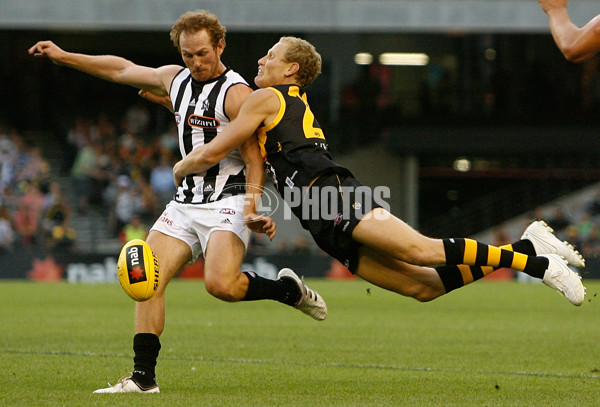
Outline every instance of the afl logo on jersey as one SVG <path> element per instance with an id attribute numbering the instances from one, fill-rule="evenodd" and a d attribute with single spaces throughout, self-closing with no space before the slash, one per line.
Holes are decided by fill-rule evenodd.
<path id="1" fill-rule="evenodd" d="M 219 127 L 220 123 L 217 119 L 203 116 L 191 114 L 188 119 L 188 124 L 192 127 L 209 128 L 213 129 Z"/>
<path id="2" fill-rule="evenodd" d="M 174 115 L 175 117 L 175 121 L 177 125 L 179 125 L 181 121 L 181 114 L 177 112 L 176 111 Z"/>

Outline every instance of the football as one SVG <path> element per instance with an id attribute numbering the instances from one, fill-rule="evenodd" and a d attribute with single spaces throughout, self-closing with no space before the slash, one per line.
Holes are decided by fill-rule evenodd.
<path id="1" fill-rule="evenodd" d="M 145 301 L 151 298 L 155 294 L 158 287 L 160 277 L 159 266 L 155 253 L 145 241 L 138 239 L 134 239 L 125 244 L 121 250 L 117 264 L 119 281 L 123 289 L 129 297 L 136 301 Z"/>

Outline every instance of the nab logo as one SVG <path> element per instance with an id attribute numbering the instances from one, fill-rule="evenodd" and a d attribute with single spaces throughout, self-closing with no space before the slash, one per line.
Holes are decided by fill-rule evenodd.
<path id="1" fill-rule="evenodd" d="M 142 249 L 142 245 L 135 245 L 130 247 L 127 252 L 127 267 L 129 280 L 130 284 L 133 284 L 145 281 L 147 281 L 147 278 L 145 270 L 145 266 L 143 258 L 140 252 Z"/>
<path id="2" fill-rule="evenodd" d="M 222 214 L 231 215 L 235 215 L 235 210 L 230 208 L 224 208 L 218 211 L 220 212 L 218 213 Z"/>

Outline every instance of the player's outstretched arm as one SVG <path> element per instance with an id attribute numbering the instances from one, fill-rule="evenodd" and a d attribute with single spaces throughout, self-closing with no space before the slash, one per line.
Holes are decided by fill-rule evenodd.
<path id="1" fill-rule="evenodd" d="M 600 15 L 596 16 L 581 28 L 577 27 L 571 20 L 567 10 L 568 0 L 538 0 L 544 12 L 548 15 L 551 33 L 556 44 L 567 60 L 574 62 L 582 62 L 588 59 L 600 51 Z"/>
<path id="2" fill-rule="evenodd" d="M 64 51 L 51 41 L 39 41 L 27 51 L 35 57 L 46 57 L 56 64 L 64 66 L 81 71 L 108 81 L 123 84 L 150 91 L 159 96 L 164 96 L 168 94 L 168 88 L 170 81 L 182 67 L 175 65 L 166 66 L 159 68 L 152 68 L 138 65 L 122 57 L 110 55 L 89 55 Z"/>

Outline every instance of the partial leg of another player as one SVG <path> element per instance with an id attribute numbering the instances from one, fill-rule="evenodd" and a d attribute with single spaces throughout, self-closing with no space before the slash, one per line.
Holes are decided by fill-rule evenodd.
<path id="1" fill-rule="evenodd" d="M 436 291 L 440 286 L 435 282 L 433 294 L 428 283 L 436 280 L 431 275 L 432 271 L 439 275 L 445 293 L 477 280 L 490 273 L 496 267 L 510 267 L 541 279 L 547 285 L 565 295 L 569 301 L 575 305 L 581 305 L 585 296 L 585 289 L 578 274 L 572 270 L 562 256 L 568 256 L 579 265 L 584 264 L 583 258 L 571 247 L 559 241 L 547 228 L 543 228 L 538 224 L 532 224 L 523 235 L 524 240 L 517 244 L 525 254 L 484 244 L 470 239 L 431 239 L 420 234 L 403 222 L 378 207 L 378 216 L 362 220 L 354 230 L 353 236 L 366 247 L 361 248 L 360 262 L 357 274 L 367 280 L 399 293 L 423 300 L 433 299 L 442 294 Z M 414 268 L 405 266 L 402 261 L 417 265 L 431 265 L 437 262 L 445 266 Z M 398 271 L 405 275 L 400 278 Z"/>

